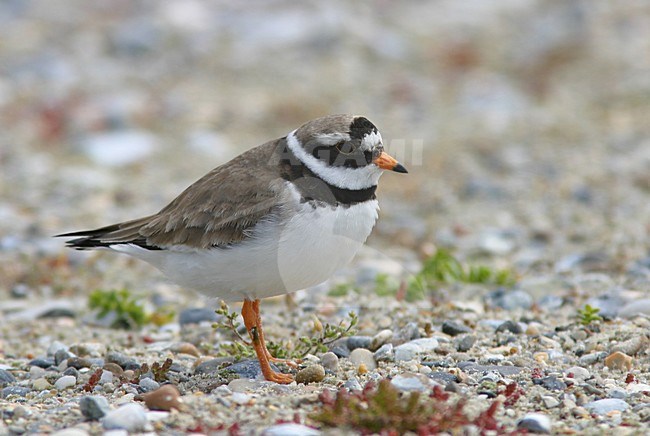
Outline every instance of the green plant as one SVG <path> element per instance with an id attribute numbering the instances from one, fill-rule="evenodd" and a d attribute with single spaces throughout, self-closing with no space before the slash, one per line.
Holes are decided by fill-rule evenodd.
<path id="1" fill-rule="evenodd" d="M 346 324 L 343 320 L 339 324 L 333 325 L 328 323 L 323 324 L 316 318 L 314 322 L 313 336 L 301 336 L 295 343 L 289 340 L 272 341 L 267 339 L 267 347 L 273 357 L 284 359 L 299 359 L 310 353 L 327 351 L 327 345 L 343 337 L 351 335 L 358 322 L 357 314 L 351 311 L 348 315 L 349 320 Z M 223 356 L 233 356 L 237 359 L 248 358 L 255 356 L 251 342 L 242 337 L 238 330 L 240 324 L 237 320 L 238 314 L 230 311 L 226 303 L 222 301 L 220 309 L 215 310 L 217 314 L 222 316 L 220 321 L 213 324 L 213 328 L 226 330 L 231 332 L 237 337 L 238 341 L 221 344 L 217 354 Z"/>
<path id="2" fill-rule="evenodd" d="M 418 392 L 403 394 L 391 384 L 390 380 L 384 379 L 376 386 L 370 381 L 362 391 L 350 393 L 343 388 L 334 396 L 326 389 L 319 398 L 323 406 L 309 417 L 328 427 L 350 428 L 362 433 L 401 434 L 408 432 L 420 434 L 434 434 L 443 433 L 460 434 L 464 426 L 475 425 L 482 435 L 487 431 L 494 431 L 502 433 L 504 429 L 497 423 L 494 416 L 500 404 L 495 401 L 476 418 L 470 420 L 465 411 L 465 401 L 461 399 L 455 402 L 449 401 L 450 395 L 437 385 L 429 395 L 425 396 Z"/>
<path id="3" fill-rule="evenodd" d="M 375 278 L 375 294 L 381 297 L 386 296 L 394 296 L 398 292 L 400 284 L 396 279 L 389 275 L 384 273 L 378 273 Z"/>
<path id="4" fill-rule="evenodd" d="M 144 308 L 138 301 L 126 288 L 119 290 L 112 290 L 108 291 L 100 290 L 96 290 L 91 293 L 89 297 L 89 308 L 99 310 L 98 314 L 99 318 L 105 318 L 110 312 L 116 316 L 111 325 L 112 328 L 116 328 L 133 329 L 141 327 L 145 324 L 147 317 Z"/>
<path id="5" fill-rule="evenodd" d="M 599 315 L 600 309 L 593 307 L 588 304 L 586 304 L 583 309 L 577 309 L 577 318 L 579 323 L 585 326 L 587 326 L 597 321 L 602 321 L 603 318 Z"/>
<path id="6" fill-rule="evenodd" d="M 161 308 L 150 314 L 147 313 L 137 297 L 132 296 L 131 292 L 125 288 L 120 290 L 96 290 L 91 293 L 89 297 L 89 309 L 98 310 L 98 317 L 103 318 L 113 313 L 114 319 L 111 324 L 112 328 L 134 329 L 139 328 L 148 323 L 152 323 L 159 326 L 168 323 L 175 317 L 175 312 L 167 308 Z"/>
<path id="7" fill-rule="evenodd" d="M 512 286 L 515 282 L 515 277 L 513 271 L 506 269 L 497 270 L 486 266 L 465 266 L 447 250 L 439 249 L 435 254 L 427 259 L 419 272 L 408 279 L 405 285 L 399 283 L 393 278 L 386 274 L 377 274 L 375 281 L 375 291 L 378 296 L 399 296 L 409 302 L 420 300 L 426 296 L 428 290 L 446 283 L 453 283 L 457 282 L 491 284 L 503 286 Z"/>
<path id="8" fill-rule="evenodd" d="M 487 266 L 470 266 L 466 267 L 448 251 L 443 249 L 438 249 L 435 254 L 425 261 L 423 268 L 420 274 L 428 281 L 447 283 L 459 282 L 489 284 L 508 286 L 514 284 L 515 280 L 514 274 L 511 270 L 503 269 L 499 270 L 491 268 Z"/>
<path id="9" fill-rule="evenodd" d="M 349 283 L 341 283 L 334 286 L 328 291 L 328 295 L 334 297 L 342 297 L 347 295 L 351 291 L 357 293 L 360 291 L 353 285 Z"/>

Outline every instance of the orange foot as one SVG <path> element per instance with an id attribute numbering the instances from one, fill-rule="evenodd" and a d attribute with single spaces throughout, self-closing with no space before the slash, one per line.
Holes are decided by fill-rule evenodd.
<path id="1" fill-rule="evenodd" d="M 294 381 L 294 377 L 290 374 L 286 374 L 277 372 L 270 370 L 270 372 L 266 373 L 263 372 L 266 380 L 274 382 L 280 384 L 288 384 Z"/>
<path id="2" fill-rule="evenodd" d="M 291 368 L 295 369 L 298 368 L 298 362 L 292 360 L 286 359 L 277 358 L 270 355 L 270 352 L 267 357 L 268 357 L 269 362 L 276 363 L 284 364 Z"/>
<path id="3" fill-rule="evenodd" d="M 249 300 L 245 300 L 242 307 L 242 316 L 247 330 L 252 341 L 253 346 L 260 364 L 261 370 L 266 380 L 282 384 L 287 384 L 293 382 L 293 376 L 273 371 L 270 365 L 270 360 L 274 358 L 270 354 L 265 344 L 261 324 L 261 319 L 259 306 L 260 304 L 259 299 L 253 301 Z"/>

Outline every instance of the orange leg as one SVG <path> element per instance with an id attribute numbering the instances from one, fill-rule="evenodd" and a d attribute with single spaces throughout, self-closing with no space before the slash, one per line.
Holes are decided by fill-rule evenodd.
<path id="1" fill-rule="evenodd" d="M 259 312 L 259 299 L 253 301 L 249 300 L 245 300 L 242 307 L 242 315 L 245 325 L 250 337 L 260 365 L 263 374 L 266 380 L 282 384 L 287 384 L 293 382 L 293 377 L 288 374 L 278 373 L 272 370 L 269 361 L 270 354 L 267 349 L 264 342 L 261 326 L 261 318 Z"/>
<path id="2" fill-rule="evenodd" d="M 260 341 L 261 345 L 265 352 L 269 362 L 278 363 L 283 363 L 293 368 L 297 368 L 299 366 L 294 362 L 289 360 L 277 358 L 272 356 L 266 347 L 261 318 L 260 311 L 260 299 L 252 301 L 252 310 L 256 313 L 257 317 L 257 325 L 258 329 L 257 331 Z"/>

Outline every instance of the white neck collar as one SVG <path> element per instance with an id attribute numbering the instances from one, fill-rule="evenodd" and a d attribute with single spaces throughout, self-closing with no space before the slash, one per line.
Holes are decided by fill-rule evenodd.
<path id="1" fill-rule="evenodd" d="M 362 167 L 354 168 L 349 168 L 329 165 L 321 160 L 306 152 L 295 135 L 295 130 L 287 135 L 286 139 L 288 147 L 295 156 L 315 174 L 327 183 L 342 189 L 355 190 L 365 189 L 377 185 L 379 179 L 383 171 L 379 167 L 372 163 Z"/>

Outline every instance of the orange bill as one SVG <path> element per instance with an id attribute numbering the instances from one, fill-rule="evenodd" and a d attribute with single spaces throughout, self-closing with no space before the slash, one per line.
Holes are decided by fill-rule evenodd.
<path id="1" fill-rule="evenodd" d="M 378 166 L 378 167 L 386 170 L 390 170 L 401 173 L 406 173 L 408 172 L 405 167 L 401 164 L 394 158 L 386 153 L 382 151 L 380 155 L 372 162 Z"/>

